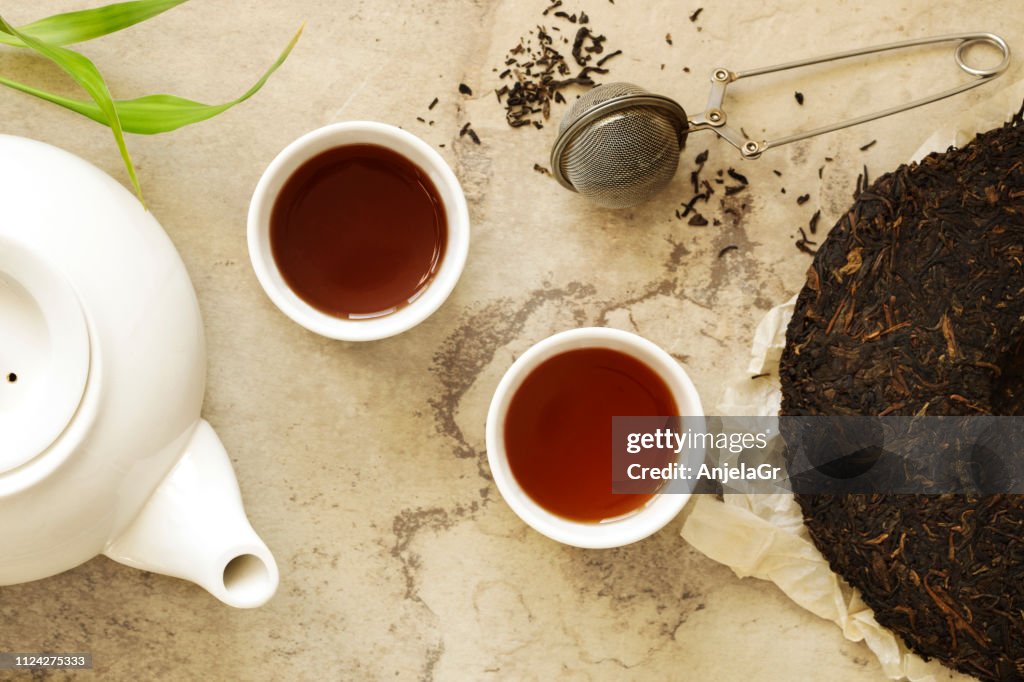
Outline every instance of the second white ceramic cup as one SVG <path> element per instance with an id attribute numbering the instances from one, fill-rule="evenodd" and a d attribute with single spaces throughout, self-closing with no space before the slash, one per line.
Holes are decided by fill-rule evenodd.
<path id="1" fill-rule="evenodd" d="M 352 341 L 367 341 L 385 338 L 406 331 L 423 321 L 441 306 L 453 290 L 463 270 L 469 249 L 470 227 L 467 204 L 459 182 L 443 158 L 423 140 L 397 127 L 377 122 L 354 121 L 337 123 L 320 128 L 298 138 L 277 155 L 259 180 L 250 204 L 247 229 L 249 253 L 258 280 L 274 304 L 292 320 L 309 330 L 333 339 Z M 435 276 L 420 296 L 395 312 L 376 318 L 353 320 L 336 317 L 316 309 L 301 298 L 288 286 L 277 267 L 270 246 L 270 218 L 277 196 L 291 175 L 308 160 L 327 150 L 349 144 L 376 144 L 397 152 L 421 169 L 434 184 L 444 205 L 447 219 L 447 243 L 445 252 Z"/>
<path id="2" fill-rule="evenodd" d="M 504 435 L 505 420 L 512 398 L 527 376 L 549 358 L 571 350 L 594 347 L 611 349 L 631 355 L 652 369 L 666 382 L 675 400 L 681 416 L 688 417 L 688 426 L 699 431 L 704 427 L 702 404 L 693 383 L 677 361 L 651 341 L 631 333 L 611 328 L 580 328 L 553 335 L 532 346 L 512 364 L 501 380 L 491 402 L 486 422 L 486 446 L 490 469 L 500 493 L 515 513 L 526 523 L 547 537 L 566 544 L 584 548 L 607 548 L 625 545 L 642 539 L 660 530 L 682 510 L 690 496 L 685 493 L 656 494 L 645 506 L 628 515 L 598 523 L 587 523 L 570 520 L 551 513 L 533 500 L 520 485 L 511 470 L 506 453 Z M 702 451 L 690 454 L 702 459 Z"/>

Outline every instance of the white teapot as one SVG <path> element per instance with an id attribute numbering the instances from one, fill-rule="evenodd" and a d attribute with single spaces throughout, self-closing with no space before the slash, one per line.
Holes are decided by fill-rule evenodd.
<path id="1" fill-rule="evenodd" d="M 279 577 L 275 561 L 246 518 L 231 463 L 212 427 L 199 417 L 206 375 L 204 337 L 198 304 L 183 263 L 159 224 L 126 189 L 100 170 L 68 152 L 25 138 L 0 135 L 0 547 L 0 586 L 39 579 L 70 569 L 101 553 L 127 565 L 192 580 L 232 607 L 258 607 L 276 591 Z"/>

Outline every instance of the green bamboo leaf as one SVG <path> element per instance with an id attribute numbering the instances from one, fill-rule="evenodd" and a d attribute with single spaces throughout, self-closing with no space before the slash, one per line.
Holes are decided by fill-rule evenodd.
<path id="1" fill-rule="evenodd" d="M 167 94 L 157 94 L 129 100 L 115 100 L 113 104 L 122 128 L 126 132 L 149 135 L 172 131 L 182 127 L 209 119 L 250 98 L 262 88 L 271 76 L 286 60 L 302 34 L 303 28 L 299 29 L 277 59 L 254 85 L 240 97 L 222 104 L 211 105 Z M 53 103 L 74 111 L 104 125 L 109 125 L 106 112 L 94 100 L 81 100 L 64 97 L 23 84 L 0 76 L 0 84 Z"/>
<path id="2" fill-rule="evenodd" d="M 140 201 L 144 201 L 136 172 L 127 148 L 118 115 L 108 88 L 101 74 L 89 59 L 67 48 L 49 45 L 25 34 L 21 33 L 0 16 L 0 30 L 18 38 L 29 48 L 52 61 L 74 79 L 92 98 L 100 111 L 104 114 L 106 121 L 113 133 L 133 186 Z"/>
<path id="3" fill-rule="evenodd" d="M 20 33 L 54 46 L 63 46 L 86 41 L 112 33 L 139 23 L 184 3 L 188 0 L 135 0 L 128 2 L 121 2 L 97 8 L 54 15 L 23 26 L 18 29 Z M 26 47 L 25 43 L 16 35 L 0 29 L 0 43 L 18 47 Z"/>

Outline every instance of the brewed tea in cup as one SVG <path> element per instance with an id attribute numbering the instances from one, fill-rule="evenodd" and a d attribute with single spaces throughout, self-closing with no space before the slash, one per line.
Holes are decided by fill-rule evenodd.
<path id="1" fill-rule="evenodd" d="M 403 130 L 380 123 L 352 122 L 331 125 L 307 134 L 286 147 L 268 167 L 255 190 L 250 208 L 248 230 L 250 255 L 260 283 L 276 306 L 300 325 L 330 338 L 357 341 L 379 339 L 410 329 L 435 311 L 450 294 L 464 267 L 469 241 L 469 220 L 465 199 L 457 179 L 439 154 L 419 138 Z"/>
<path id="2" fill-rule="evenodd" d="M 504 499 L 526 523 L 554 540 L 581 547 L 596 548 L 620 546 L 642 539 L 663 527 L 682 509 L 689 497 L 688 493 L 658 494 L 657 483 L 643 493 L 621 494 L 612 493 L 612 417 L 686 415 L 689 420 L 703 421 L 703 411 L 697 391 L 679 363 L 655 344 L 635 334 L 608 328 L 583 328 L 557 334 L 536 344 L 514 362 L 500 382 L 491 403 L 486 426 L 487 453 L 492 474 Z"/>

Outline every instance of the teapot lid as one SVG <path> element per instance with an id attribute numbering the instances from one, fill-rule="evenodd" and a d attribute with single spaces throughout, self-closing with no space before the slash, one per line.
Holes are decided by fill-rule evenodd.
<path id="1" fill-rule="evenodd" d="M 60 437 L 74 417 L 82 400 L 90 368 L 90 343 L 87 323 L 77 294 L 65 276 L 36 253 L 20 242 L 0 236 L 0 387 L 0 477 L 23 466 L 45 451 Z"/>

